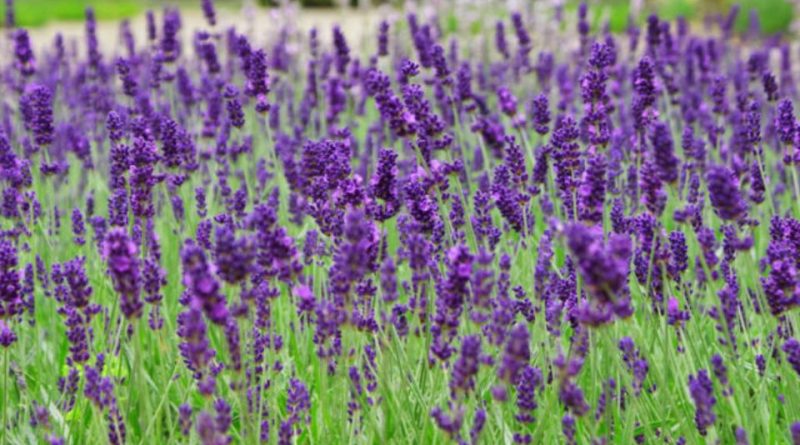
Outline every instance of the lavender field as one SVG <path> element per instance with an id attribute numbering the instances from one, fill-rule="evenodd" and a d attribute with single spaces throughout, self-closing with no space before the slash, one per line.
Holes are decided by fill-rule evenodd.
<path id="1" fill-rule="evenodd" d="M 125 20 L 113 36 L 99 34 L 94 10 L 87 8 L 82 38 L 37 42 L 15 22 L 13 1 L 7 0 L 0 61 L 0 373 L 0 444 L 704 444 L 800 444 L 800 135 L 797 48 L 790 35 L 772 37 L 735 27 L 739 8 L 705 22 L 661 19 L 656 15 L 630 21 L 627 32 L 614 34 L 583 4 L 576 9 L 530 8 L 518 11 L 487 7 L 479 29 L 425 11 L 393 10 L 357 40 L 346 27 L 300 29 L 287 20 L 232 28 L 220 24 L 212 0 L 201 1 L 205 22 L 187 24 L 178 8 L 148 11 L 141 30 Z"/>

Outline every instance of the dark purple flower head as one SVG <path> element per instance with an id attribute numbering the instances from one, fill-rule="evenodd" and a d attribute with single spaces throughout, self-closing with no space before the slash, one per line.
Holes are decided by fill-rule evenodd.
<path id="1" fill-rule="evenodd" d="M 475 383 L 475 378 L 479 370 L 481 354 L 481 339 L 479 335 L 464 336 L 461 345 L 461 354 L 454 364 L 450 384 L 451 391 L 458 392 L 469 393 L 474 389 Z"/>
<path id="2" fill-rule="evenodd" d="M 794 259 L 798 254 L 800 243 L 794 240 L 800 239 L 800 224 L 794 218 L 787 218 L 773 217 L 770 226 L 770 241 L 766 252 L 766 256 L 762 261 L 762 265 L 769 266 L 768 276 L 761 278 L 762 287 L 771 313 L 777 316 L 800 304 L 800 299 L 797 295 L 798 283 L 798 265 Z"/>
<path id="3" fill-rule="evenodd" d="M 157 37 L 157 28 L 155 18 L 155 13 L 151 10 L 146 10 L 146 22 L 147 38 L 150 42 L 154 42 Z"/>
<path id="4" fill-rule="evenodd" d="M 152 194 L 152 190 L 158 181 L 155 175 L 155 165 L 158 160 L 158 155 L 156 151 L 156 144 L 151 140 L 145 137 L 136 137 L 130 152 L 131 157 L 130 178 L 131 193 L 130 197 L 132 214 L 140 218 L 151 218 L 155 216 L 155 209 Z"/>
<path id="5" fill-rule="evenodd" d="M 793 445 L 800 445 L 800 422 L 795 422 L 791 424 L 790 431 Z"/>
<path id="6" fill-rule="evenodd" d="M 135 75 L 132 71 L 129 61 L 120 57 L 116 63 L 116 69 L 123 86 L 123 93 L 131 98 L 136 97 L 138 84 Z"/>
<path id="7" fill-rule="evenodd" d="M 224 94 L 227 100 L 226 105 L 229 121 L 232 126 L 236 128 L 242 128 L 245 123 L 245 115 L 240 101 L 238 97 L 238 91 L 235 86 L 228 84 L 225 89 Z"/>
<path id="8" fill-rule="evenodd" d="M 87 7 L 85 11 L 86 25 L 85 24 L 86 32 L 86 49 L 87 47 L 89 65 L 93 70 L 98 70 L 102 61 L 102 57 L 99 51 L 99 45 L 96 31 L 97 25 L 94 8 Z"/>
<path id="9" fill-rule="evenodd" d="M 386 20 L 382 20 L 379 26 L 378 43 L 378 56 L 383 57 L 389 54 L 388 44 L 389 46 L 389 35 L 390 25 Z"/>
<path id="10" fill-rule="evenodd" d="M 638 65 L 633 72 L 633 90 L 635 94 L 632 109 L 635 127 L 637 131 L 643 132 L 652 119 L 654 112 L 652 108 L 656 100 L 655 73 L 655 68 L 651 59 L 647 55 L 640 60 Z"/>
<path id="11" fill-rule="evenodd" d="M 778 103 L 775 121 L 775 125 L 780 141 L 784 144 L 792 144 L 794 141 L 794 137 L 796 130 L 796 122 L 794 114 L 793 104 L 790 99 L 784 99 Z"/>
<path id="12" fill-rule="evenodd" d="M 28 112 L 24 115 L 26 119 L 26 126 L 32 131 L 36 144 L 40 146 L 46 146 L 53 142 L 54 134 L 53 111 L 53 99 L 50 89 L 45 86 L 38 84 L 30 84 L 26 90 L 21 100 L 22 106 Z"/>
<path id="13" fill-rule="evenodd" d="M 513 117 L 517 112 L 517 100 L 511 92 L 507 87 L 500 87 L 497 91 L 498 102 L 501 112 L 508 116 Z"/>
<path id="14" fill-rule="evenodd" d="M 525 26 L 521 13 L 517 12 L 513 12 L 511 16 L 512 23 L 518 40 L 520 47 L 529 47 L 532 42 L 529 34 Z"/>
<path id="15" fill-rule="evenodd" d="M 601 324 L 611 321 L 613 313 L 622 318 L 629 316 L 631 312 L 629 298 L 626 293 L 631 252 L 630 238 L 626 235 L 612 235 L 605 244 L 599 227 L 589 228 L 579 223 L 572 223 L 566 230 L 567 245 L 575 258 L 585 286 L 592 299 L 581 309 L 582 317 L 587 324 Z"/>
<path id="16" fill-rule="evenodd" d="M 125 125 L 123 119 L 118 112 L 111 110 L 108 115 L 106 122 L 106 129 L 108 133 L 110 140 L 115 143 L 120 141 L 124 137 Z"/>
<path id="17" fill-rule="evenodd" d="M 187 368 L 192 371 L 197 382 L 201 394 L 208 395 L 213 394 L 216 381 L 213 374 L 209 368 L 210 364 L 216 353 L 210 346 L 207 334 L 207 327 L 202 315 L 202 311 L 198 308 L 191 307 L 177 315 L 177 334 L 182 340 L 179 346 L 180 353 Z M 181 419 L 185 415 L 181 412 Z M 186 424 L 182 421 L 182 427 Z"/>
<path id="18" fill-rule="evenodd" d="M 786 355 L 786 359 L 798 375 L 800 375 L 800 342 L 794 338 L 790 338 L 783 344 L 782 349 Z"/>
<path id="19" fill-rule="evenodd" d="M 668 125 L 664 123 L 659 122 L 654 124 L 650 138 L 653 148 L 653 157 L 659 172 L 660 179 L 665 183 L 675 183 L 678 179 L 679 162 L 674 153 L 674 147 L 670 129 Z"/>
<path id="20" fill-rule="evenodd" d="M 247 95 L 256 99 L 256 111 L 262 114 L 268 112 L 270 107 L 267 101 L 267 96 L 270 92 L 267 68 L 267 60 L 266 53 L 262 50 L 257 50 L 251 54 L 249 61 L 249 70 L 247 73 L 247 81 L 245 91 Z"/>
<path id="21" fill-rule="evenodd" d="M 739 182 L 731 170 L 722 165 L 713 165 L 708 168 L 706 175 L 706 180 L 708 187 L 711 203 L 717 215 L 724 220 L 733 221 L 740 220 L 747 212 L 745 201 L 743 200 L 739 186 Z"/>
<path id="22" fill-rule="evenodd" d="M 774 75 L 769 72 L 765 72 L 762 76 L 762 81 L 764 92 L 769 102 L 773 102 L 778 99 L 778 85 Z"/>
<path id="23" fill-rule="evenodd" d="M 181 404 L 179 407 L 179 423 L 182 436 L 187 436 L 190 434 L 192 422 L 191 419 L 192 413 L 192 409 L 190 405 L 186 404 Z"/>
<path id="24" fill-rule="evenodd" d="M 30 42 L 27 30 L 23 29 L 20 29 L 14 32 L 14 52 L 17 70 L 25 77 L 30 77 L 36 72 L 36 61 Z"/>
<path id="25" fill-rule="evenodd" d="M 495 45 L 497 50 L 502 56 L 506 60 L 510 58 L 510 55 L 506 38 L 505 27 L 503 21 L 497 20 L 495 28 Z"/>
<path id="26" fill-rule="evenodd" d="M 520 374 L 516 384 L 517 392 L 517 406 L 519 411 L 515 418 L 522 423 L 531 423 L 535 421 L 532 413 L 537 407 L 537 403 L 535 399 L 535 395 L 536 389 L 542 387 L 543 381 L 543 377 L 540 369 L 529 365 L 524 368 Z"/>
<path id="27" fill-rule="evenodd" d="M 578 33 L 583 39 L 588 35 L 590 30 L 590 26 L 588 20 L 588 5 L 585 0 L 578 4 L 577 15 L 578 19 L 577 28 Z"/>
<path id="28" fill-rule="evenodd" d="M 201 307 L 206 316 L 215 324 L 223 326 L 227 323 L 229 313 L 224 295 L 221 292 L 220 285 L 216 278 L 213 270 L 207 260 L 204 250 L 189 238 L 185 242 L 181 251 L 181 257 L 183 273 L 183 284 L 193 300 L 192 304 Z"/>
<path id="29" fill-rule="evenodd" d="M 11 319 L 22 312 L 23 308 L 22 303 L 22 289 L 20 281 L 20 275 L 17 269 L 18 265 L 17 249 L 7 238 L 0 240 L 0 319 Z"/>
<path id="30" fill-rule="evenodd" d="M 220 278 L 229 283 L 234 284 L 244 280 L 253 269 L 253 263 L 255 259 L 255 247 L 253 241 L 247 237 L 236 238 L 234 232 L 226 225 L 218 226 L 215 233 L 215 241 L 214 258 Z"/>
<path id="31" fill-rule="evenodd" d="M 10 347 L 17 339 L 16 334 L 12 331 L 8 325 L 5 320 L 0 319 L 0 346 L 4 348 Z"/>
<path id="32" fill-rule="evenodd" d="M 649 155 L 645 159 L 640 172 L 640 177 L 641 201 L 652 215 L 659 216 L 663 213 L 666 203 L 667 197 L 663 187 L 660 171 L 655 162 Z"/>
<path id="33" fill-rule="evenodd" d="M 10 29 L 16 26 L 15 14 L 14 5 L 14 0 L 5 0 L 5 27 Z"/>
<path id="34" fill-rule="evenodd" d="M 210 26 L 215 26 L 217 22 L 216 17 L 216 12 L 214 6 L 213 0 L 202 0 L 202 7 L 203 13 Z"/>
<path id="35" fill-rule="evenodd" d="M 524 324 L 520 323 L 512 328 L 508 335 L 501 361 L 497 369 L 497 375 L 499 379 L 503 380 L 509 384 L 514 384 L 517 380 L 520 373 L 530 360 L 530 335 L 528 330 Z"/>
<path id="36" fill-rule="evenodd" d="M 131 240 L 124 228 L 116 227 L 107 232 L 104 243 L 103 254 L 108 266 L 108 272 L 112 280 L 114 288 L 121 299 L 120 307 L 126 318 L 131 319 L 139 318 L 142 314 L 143 304 L 140 298 L 141 285 L 140 280 L 138 250 L 135 243 Z"/>
<path id="37" fill-rule="evenodd" d="M 670 261 L 667 269 L 674 279 L 680 281 L 680 275 L 688 269 L 688 255 L 685 234 L 680 231 L 676 230 L 669 233 Z"/>
<path id="38" fill-rule="evenodd" d="M 695 405 L 695 423 L 698 430 L 701 435 L 705 436 L 707 432 L 707 428 L 714 424 L 716 417 L 713 411 L 716 400 L 713 393 L 713 385 L 706 370 L 700 370 L 696 376 L 692 375 L 689 376 L 689 391 Z"/>
<path id="39" fill-rule="evenodd" d="M 576 445 L 575 436 L 576 432 L 575 427 L 575 418 L 569 414 L 565 414 L 562 419 L 562 431 L 565 437 L 566 445 Z"/>
<path id="40" fill-rule="evenodd" d="M 408 59 L 403 59 L 400 64 L 399 73 L 399 79 L 400 83 L 404 85 L 408 83 L 410 79 L 416 77 L 420 72 L 420 66 L 416 63 Z"/>
<path id="41" fill-rule="evenodd" d="M 549 109 L 549 102 L 547 96 L 544 94 L 539 94 L 533 101 L 533 114 L 532 118 L 535 131 L 541 135 L 548 134 L 551 117 Z"/>
<path id="42" fill-rule="evenodd" d="M 71 216 L 72 224 L 72 231 L 74 236 L 73 241 L 78 245 L 85 245 L 85 237 L 86 231 L 83 216 L 79 208 L 74 208 Z"/>
<path id="43" fill-rule="evenodd" d="M 554 131 L 550 138 L 550 142 L 554 149 L 552 155 L 555 163 L 556 177 L 556 185 L 561 192 L 565 207 L 570 211 L 566 212 L 571 215 L 576 209 L 572 209 L 572 192 L 577 186 L 579 182 L 574 173 L 578 168 L 580 164 L 580 146 L 576 141 L 580 135 L 576 121 L 570 116 L 562 116 L 557 119 Z"/>
<path id="44" fill-rule="evenodd" d="M 160 44 L 160 48 L 164 57 L 164 62 L 169 63 L 175 62 L 181 54 L 181 45 L 178 33 L 182 26 L 180 14 L 178 10 L 173 8 L 168 8 L 164 10 L 163 21 L 163 30 Z M 154 40 L 155 36 L 155 32 L 148 33 Z M 154 26 L 151 31 L 155 31 Z"/>
<path id="45" fill-rule="evenodd" d="M 368 213 L 372 215 L 377 221 L 384 221 L 396 215 L 401 210 L 401 204 L 396 183 L 397 181 L 398 169 L 396 165 L 398 154 L 390 149 L 381 149 L 378 154 L 378 162 L 375 173 L 370 182 L 368 193 L 372 199 L 367 205 Z"/>
<path id="46" fill-rule="evenodd" d="M 606 192 L 606 176 L 607 164 L 605 156 L 600 153 L 589 158 L 587 167 L 583 174 L 578 191 L 579 208 L 578 206 L 579 219 L 588 223 L 597 224 L 601 223 L 603 218 L 604 205 Z"/>
<path id="47" fill-rule="evenodd" d="M 346 73 L 347 67 L 351 60 L 350 51 L 344 34 L 338 25 L 333 27 L 333 41 L 335 49 L 335 63 L 337 72 L 340 76 L 344 76 Z"/>

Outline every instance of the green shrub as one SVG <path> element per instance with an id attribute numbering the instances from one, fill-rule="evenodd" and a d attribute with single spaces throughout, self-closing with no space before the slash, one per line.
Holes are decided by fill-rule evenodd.
<path id="1" fill-rule="evenodd" d="M 759 18 L 761 29 L 763 33 L 769 35 L 788 31 L 793 19 L 794 11 L 792 4 L 787 0 L 740 0 L 736 2 L 742 6 L 736 22 L 736 29 L 741 32 L 745 31 L 749 28 L 750 16 L 750 11 L 755 10 Z"/>
<path id="2" fill-rule="evenodd" d="M 135 0 L 116 0 L 112 1 L 94 0 L 83 1 L 67 0 L 17 0 L 14 9 L 17 26 L 26 27 L 34 27 L 43 25 L 49 21 L 79 21 L 85 19 L 85 10 L 87 6 L 93 7 L 98 20 L 117 20 L 135 15 L 143 10 L 141 3 Z M 0 16 L 5 16 L 5 2 L 1 2 L 0 7 Z"/>

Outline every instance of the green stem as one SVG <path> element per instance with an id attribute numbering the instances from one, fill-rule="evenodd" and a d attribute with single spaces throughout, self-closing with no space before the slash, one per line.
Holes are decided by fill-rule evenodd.
<path id="1" fill-rule="evenodd" d="M 10 359 L 9 354 L 10 352 L 9 347 L 4 348 L 3 373 L 3 399 L 2 422 L 2 441 L 3 445 L 9 443 L 8 439 L 7 424 L 8 404 L 10 388 L 8 384 L 9 364 Z"/>

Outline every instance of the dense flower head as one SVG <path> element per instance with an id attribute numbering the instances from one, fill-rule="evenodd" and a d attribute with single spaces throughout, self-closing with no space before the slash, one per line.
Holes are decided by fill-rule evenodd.
<path id="1" fill-rule="evenodd" d="M 589 324 L 600 324 L 608 322 L 614 314 L 620 317 L 626 317 L 630 315 L 631 308 L 626 293 L 631 247 L 629 236 L 623 235 L 612 235 L 607 244 L 604 244 L 602 235 L 597 228 L 588 228 L 582 224 L 575 223 L 566 228 L 567 245 L 575 257 L 579 270 L 592 299 L 581 311 L 585 322 Z"/>
<path id="2" fill-rule="evenodd" d="M 256 98 L 256 111 L 263 114 L 269 111 L 269 105 L 266 96 L 270 93 L 267 69 L 267 57 L 264 50 L 257 50 L 250 55 L 249 60 L 249 70 L 247 73 L 247 81 L 245 91 L 249 96 Z"/>
<path id="3" fill-rule="evenodd" d="M 214 6 L 213 0 L 202 0 L 202 7 L 203 13 L 206 19 L 211 26 L 215 26 L 217 21 L 216 16 L 216 12 Z"/>
<path id="4" fill-rule="evenodd" d="M 222 279 L 229 283 L 236 283 L 245 279 L 252 270 L 255 257 L 254 243 L 250 238 L 246 237 L 236 238 L 234 232 L 228 227 L 223 225 L 216 228 L 215 235 L 214 259 L 219 274 Z"/>
<path id="5" fill-rule="evenodd" d="M 745 202 L 742 198 L 738 182 L 736 178 L 729 168 L 721 165 L 714 165 L 709 167 L 706 174 L 706 180 L 708 185 L 710 201 L 717 215 L 724 220 L 737 220 L 743 217 L 747 210 Z"/>
<path id="6" fill-rule="evenodd" d="M 647 157 L 644 162 L 641 169 L 640 174 L 641 201 L 645 207 L 652 215 L 659 216 L 665 209 L 667 198 L 660 172 L 655 162 L 651 157 Z"/>
<path id="7" fill-rule="evenodd" d="M 4 239 L 0 241 L 0 318 L 10 319 L 23 311 L 22 300 L 20 276 L 18 269 L 18 255 L 17 248 L 10 241 Z"/>
<path id="8" fill-rule="evenodd" d="M 713 393 L 713 385 L 706 370 L 701 370 L 695 375 L 690 375 L 689 380 L 689 389 L 691 397 L 695 405 L 695 424 L 700 434 L 704 436 L 707 434 L 707 430 L 716 420 L 716 416 L 713 410 L 716 400 Z"/>
<path id="9" fill-rule="evenodd" d="M 510 383 L 516 382 L 520 373 L 527 364 L 530 359 L 530 335 L 528 330 L 524 324 L 518 324 L 511 329 L 508 335 L 507 341 L 504 347 L 504 352 L 502 356 L 502 360 L 499 365 L 497 373 L 499 378 Z"/>
<path id="10" fill-rule="evenodd" d="M 783 344 L 782 349 L 786 353 L 786 358 L 789 363 L 798 375 L 800 375 L 800 342 L 793 338 L 791 338 Z"/>
<path id="11" fill-rule="evenodd" d="M 37 84 L 33 84 L 28 86 L 22 99 L 24 108 L 29 111 L 26 114 L 26 125 L 33 134 L 35 143 L 42 146 L 50 145 L 54 139 L 53 102 L 52 94 L 49 88 L 43 85 Z"/>
<path id="12" fill-rule="evenodd" d="M 480 366 L 481 352 L 481 339 L 478 335 L 465 336 L 462 340 L 460 356 L 454 364 L 453 369 L 452 379 L 450 383 L 451 390 L 467 393 L 473 390 L 475 385 L 475 377 L 478 372 Z"/>
<path id="13" fill-rule="evenodd" d="M 214 271 L 208 262 L 206 254 L 193 240 L 189 239 L 184 242 L 181 252 L 181 261 L 183 272 L 182 282 L 192 299 L 192 304 L 201 307 L 206 316 L 215 324 L 222 325 L 226 323 L 229 313 L 224 295 L 221 294 L 219 283 L 216 279 Z"/>
<path id="14" fill-rule="evenodd" d="M 601 155 L 596 155 L 589 158 L 587 167 L 584 172 L 578 192 L 579 204 L 579 219 L 587 222 L 596 224 L 602 222 L 603 216 L 603 206 L 606 195 L 606 175 L 607 165 L 605 157 Z"/>
<path id="15" fill-rule="evenodd" d="M 36 72 L 36 63 L 35 56 L 31 47 L 28 31 L 24 29 L 19 29 L 14 32 L 14 56 L 15 54 L 17 68 L 22 75 L 26 77 L 31 76 Z"/>
<path id="16" fill-rule="evenodd" d="M 796 130 L 796 123 L 794 113 L 793 102 L 789 99 L 785 99 L 779 102 L 775 119 L 775 126 L 777 130 L 780 141 L 785 144 L 792 144 Z"/>
<path id="17" fill-rule="evenodd" d="M 533 117 L 534 129 L 541 135 L 548 134 L 551 117 L 549 109 L 549 102 L 547 96 L 543 94 L 539 94 L 533 101 Z"/>
<path id="18" fill-rule="evenodd" d="M 142 315 L 143 304 L 140 298 L 141 289 L 140 274 L 140 266 L 137 246 L 131 239 L 124 228 L 118 227 L 108 231 L 105 237 L 103 248 L 103 254 L 108 266 L 108 272 L 112 280 L 115 291 L 119 294 L 121 310 L 128 319 L 138 318 Z"/>
<path id="19" fill-rule="evenodd" d="M 653 155 L 656 166 L 658 167 L 660 179 L 666 183 L 675 183 L 678 179 L 679 171 L 679 162 L 674 153 L 672 136 L 668 125 L 660 122 L 654 124 L 651 136 L 651 141 L 653 148 Z"/>

